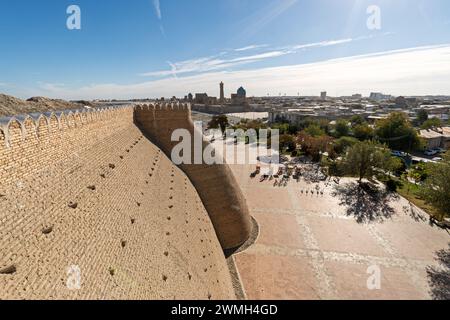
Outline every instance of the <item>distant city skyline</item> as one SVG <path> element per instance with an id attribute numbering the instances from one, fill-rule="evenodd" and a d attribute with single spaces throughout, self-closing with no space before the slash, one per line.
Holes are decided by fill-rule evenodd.
<path id="1" fill-rule="evenodd" d="M 138 0 L 130 2 L 120 0 L 103 3 L 84 0 L 55 2 L 49 1 L 31 2 L 21 0 L 0 3 L 0 40 L 6 49 L 0 52 L 0 92 L 24 98 L 39 96 L 68 99 L 113 99 L 170 97 L 174 96 L 183 97 L 189 93 L 206 92 L 212 96 L 220 96 L 218 84 L 223 81 L 227 98 L 241 86 L 246 88 L 248 96 L 307 95 L 318 95 L 325 90 L 329 96 L 337 96 L 378 92 L 395 95 L 450 95 L 450 3 L 445 0 L 412 0 L 408 1 L 364 0 L 335 1 L 323 0 L 240 0 L 218 1 L 206 0 L 175 2 L 167 0 Z M 67 6 L 77 4 L 81 11 L 81 30 L 68 30 L 66 26 Z M 373 5 L 380 9 L 380 30 L 368 29 L 367 22 L 371 14 L 366 10 Z"/>

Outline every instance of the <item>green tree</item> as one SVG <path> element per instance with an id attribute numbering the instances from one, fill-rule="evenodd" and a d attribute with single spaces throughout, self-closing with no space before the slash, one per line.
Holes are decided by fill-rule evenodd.
<path id="1" fill-rule="evenodd" d="M 278 129 L 280 135 L 285 134 L 288 132 L 289 124 L 287 123 L 276 123 L 271 126 L 271 129 Z"/>
<path id="2" fill-rule="evenodd" d="M 422 123 L 421 128 L 422 129 L 426 130 L 429 129 L 442 127 L 442 122 L 440 119 L 436 118 L 431 118 Z"/>
<path id="3" fill-rule="evenodd" d="M 416 130 L 413 127 L 404 113 L 400 112 L 395 112 L 390 114 L 388 118 L 380 120 L 376 123 L 375 134 L 376 138 L 381 142 L 387 144 L 390 148 L 395 150 L 410 151 L 421 148 L 421 141 Z"/>
<path id="4" fill-rule="evenodd" d="M 219 116 L 214 116 L 208 124 L 209 129 L 216 129 L 220 128 L 223 134 L 229 124 L 229 123 L 228 119 L 226 115 L 217 115 Z"/>
<path id="5" fill-rule="evenodd" d="M 293 135 L 297 134 L 299 130 L 298 126 L 294 124 L 282 123 L 276 123 L 271 126 L 271 129 L 278 129 L 280 135 L 283 134 L 289 134 Z"/>
<path id="6" fill-rule="evenodd" d="M 389 150 L 379 143 L 372 141 L 368 141 L 364 142 L 359 142 L 352 146 L 348 151 L 343 162 L 344 169 L 346 173 L 359 177 L 359 184 L 365 178 L 371 179 L 379 169 L 386 169 L 386 165 L 390 155 Z"/>
<path id="7" fill-rule="evenodd" d="M 330 121 L 326 119 L 315 119 L 308 117 L 300 121 L 297 125 L 297 132 L 301 130 L 306 130 L 309 126 L 313 125 L 318 126 L 326 133 L 324 134 L 328 134 L 330 130 Z"/>
<path id="8" fill-rule="evenodd" d="M 330 132 L 330 121 L 326 119 L 320 119 L 317 121 L 316 122 L 319 126 L 325 133 L 325 134 L 329 134 Z"/>
<path id="9" fill-rule="evenodd" d="M 354 137 L 360 140 L 360 141 L 369 140 L 373 139 L 374 134 L 374 130 L 366 123 L 361 123 L 363 124 L 358 124 L 353 127 L 352 129 Z"/>
<path id="10" fill-rule="evenodd" d="M 292 135 L 296 135 L 299 131 L 299 127 L 297 125 L 293 124 L 289 124 L 288 133 Z"/>
<path id="11" fill-rule="evenodd" d="M 397 176 L 400 176 L 406 171 L 407 167 L 405 161 L 400 158 L 389 156 L 385 164 L 385 169 L 391 173 Z"/>
<path id="12" fill-rule="evenodd" d="M 342 119 L 338 119 L 340 120 L 337 120 L 335 125 L 334 128 L 334 135 L 337 139 L 338 138 L 345 136 L 348 136 L 350 133 L 350 128 L 347 120 Z"/>
<path id="13" fill-rule="evenodd" d="M 327 135 L 313 136 L 309 134 L 305 131 L 301 131 L 297 136 L 297 142 L 299 146 L 301 146 L 302 151 L 306 154 L 311 156 L 314 161 L 321 161 L 321 154 L 325 152 L 333 152 L 332 148 L 332 143 L 333 139 Z"/>
<path id="14" fill-rule="evenodd" d="M 426 180 L 429 174 L 428 168 L 428 164 L 424 163 L 420 163 L 411 167 L 408 174 L 410 178 L 417 182 L 422 182 Z"/>
<path id="15" fill-rule="evenodd" d="M 351 147 L 357 143 L 358 143 L 358 140 L 352 137 L 342 137 L 336 140 L 335 140 L 333 145 L 335 153 L 339 155 L 344 154 L 347 150 L 350 146 Z"/>
<path id="16" fill-rule="evenodd" d="M 450 217 L 450 153 L 448 153 L 444 156 L 444 160 L 438 163 L 431 163 L 428 165 L 429 171 L 428 177 L 425 181 L 423 186 L 421 189 L 420 194 L 427 203 L 432 205 L 440 211 L 445 216 Z"/>
<path id="17" fill-rule="evenodd" d="M 428 117 L 428 112 L 426 110 L 420 109 L 417 113 L 417 122 L 420 127 L 424 122 L 428 120 L 429 116 Z"/>
<path id="18" fill-rule="evenodd" d="M 296 143 L 295 139 L 292 135 L 286 134 L 281 134 L 279 137 L 279 146 L 281 151 L 287 151 L 291 152 L 295 150 L 296 148 Z"/>
<path id="19" fill-rule="evenodd" d="M 325 132 L 319 125 L 315 124 L 310 124 L 305 130 L 306 133 L 313 137 L 316 137 L 325 135 Z"/>
<path id="20" fill-rule="evenodd" d="M 352 127 L 353 127 L 357 125 L 361 125 L 365 123 L 366 122 L 363 116 L 359 115 L 355 115 L 350 118 L 350 121 Z"/>

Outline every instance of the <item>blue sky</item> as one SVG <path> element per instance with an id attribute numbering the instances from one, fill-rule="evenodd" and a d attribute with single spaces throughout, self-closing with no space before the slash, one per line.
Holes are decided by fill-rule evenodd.
<path id="1" fill-rule="evenodd" d="M 325 89 L 332 95 L 381 91 L 394 94 L 450 94 L 450 1 L 446 0 L 150 0 L 39 0 L 2 0 L 0 4 L 0 92 L 25 98 L 36 95 L 73 99 L 158 97 L 163 96 L 183 96 L 189 92 L 205 92 L 218 96 L 218 82 L 225 81 L 227 95 L 243 85 L 250 95 L 313 94 Z M 81 8 L 81 30 L 67 30 L 67 6 L 75 4 Z M 367 26 L 367 7 L 377 5 L 381 11 L 381 30 L 370 30 Z"/>

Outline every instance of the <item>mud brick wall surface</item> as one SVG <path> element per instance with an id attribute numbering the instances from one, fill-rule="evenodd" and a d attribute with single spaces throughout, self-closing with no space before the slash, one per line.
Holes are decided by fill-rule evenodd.
<path id="1" fill-rule="evenodd" d="M 183 164 L 179 167 L 187 174 L 198 192 L 209 215 L 223 249 L 234 249 L 249 239 L 252 229 L 251 219 L 245 198 L 231 170 L 227 164 L 210 165 L 204 164 Z M 135 121 L 139 128 L 159 147 L 170 157 L 174 146 L 180 143 L 171 141 L 171 136 L 175 129 L 186 129 L 190 134 L 192 140 L 190 145 L 194 146 L 194 125 L 191 118 L 189 105 L 167 105 L 140 105 L 135 108 Z M 208 141 L 203 141 L 203 149 L 209 145 Z M 191 160 L 194 158 L 192 149 Z"/>
<path id="2" fill-rule="evenodd" d="M 170 161 L 162 151 L 146 138 L 133 123 L 133 107 L 112 110 L 12 119 L 2 123 L 0 140 L 0 299 L 234 299 L 235 295 L 222 249 L 207 212 L 197 192 L 186 175 Z M 73 274 L 67 271 L 72 265 L 80 269 L 81 289 L 71 290 L 66 284 Z"/>

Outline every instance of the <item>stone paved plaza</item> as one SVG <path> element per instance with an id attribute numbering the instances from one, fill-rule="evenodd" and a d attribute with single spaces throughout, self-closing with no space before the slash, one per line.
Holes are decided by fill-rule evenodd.
<path id="1" fill-rule="evenodd" d="M 286 187 L 273 187 L 273 181 L 259 182 L 259 176 L 253 180 L 249 176 L 256 165 L 231 165 L 246 197 L 252 215 L 259 225 L 259 234 L 256 243 L 234 257 L 248 299 L 430 299 L 443 291 L 448 293 L 448 271 L 437 258 L 437 253 L 443 249 L 448 254 L 450 235 L 439 228 L 430 226 L 428 216 L 420 210 L 412 206 L 403 198 L 385 198 L 376 203 L 353 203 L 357 198 L 350 190 L 356 185 L 352 179 L 342 179 L 339 184 L 332 183 L 327 186 L 322 182 L 318 187 L 324 194 L 317 194 L 315 185 L 291 180 Z M 367 284 L 370 275 L 367 270 L 374 265 L 381 272 L 381 289 L 369 290 Z"/>

